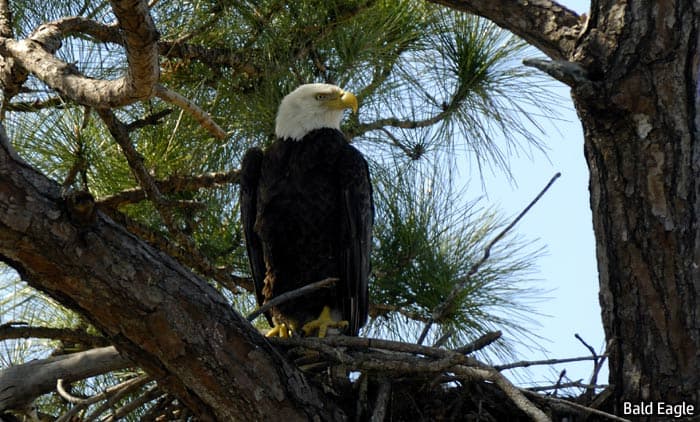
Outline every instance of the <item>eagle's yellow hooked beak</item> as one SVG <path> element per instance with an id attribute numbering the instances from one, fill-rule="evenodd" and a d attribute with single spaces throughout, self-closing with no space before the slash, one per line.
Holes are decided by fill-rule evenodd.
<path id="1" fill-rule="evenodd" d="M 350 92 L 344 91 L 340 91 L 340 94 L 337 99 L 333 100 L 331 104 L 334 108 L 343 109 L 347 108 L 351 109 L 353 113 L 357 113 L 358 109 L 358 101 L 356 96 Z"/>

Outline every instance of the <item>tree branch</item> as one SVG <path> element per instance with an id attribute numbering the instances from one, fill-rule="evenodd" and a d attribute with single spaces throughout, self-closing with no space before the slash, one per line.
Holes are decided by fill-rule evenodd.
<path id="1" fill-rule="evenodd" d="M 104 347 L 110 343 L 105 338 L 89 334 L 84 331 L 85 330 L 62 328 L 28 326 L 14 322 L 0 325 L 0 340 L 24 338 L 44 338 L 58 340 L 69 343 L 78 343 L 93 347 Z"/>
<path id="2" fill-rule="evenodd" d="M 125 76 L 114 80 L 99 80 L 86 77 L 80 74 L 74 66 L 55 57 L 53 53 L 59 48 L 67 30 L 64 20 L 55 21 L 40 26 L 26 39 L 18 41 L 5 37 L 0 37 L 0 54 L 7 57 L 12 57 L 17 63 L 63 95 L 79 103 L 97 108 L 104 107 L 118 107 L 151 97 L 159 76 L 158 51 L 157 44 L 158 34 L 145 0 L 114 0 L 111 5 L 119 24 L 129 65 Z M 86 25 L 85 21 L 75 18 L 71 21 Z M 102 28 L 98 23 L 95 27 Z"/>
<path id="3" fill-rule="evenodd" d="M 127 394 L 139 388 L 152 380 L 148 375 L 140 375 L 108 388 L 102 392 L 93 396 L 86 398 L 80 398 L 72 397 L 73 400 L 66 398 L 64 394 L 60 394 L 67 400 L 75 404 L 69 411 L 65 413 L 54 422 L 67 422 L 73 420 L 72 418 L 79 412 L 100 401 L 105 400 L 107 401 L 95 409 L 85 420 L 92 420 L 98 416 Z"/>
<path id="4" fill-rule="evenodd" d="M 481 16 L 492 21 L 502 28 L 509 30 L 542 51 L 551 58 L 557 60 L 565 60 L 572 55 L 578 38 L 585 26 L 586 21 L 574 12 L 554 1 L 546 0 L 531 1 L 497 0 L 426 0 L 432 3 L 440 4 L 461 11 Z"/>
<path id="5" fill-rule="evenodd" d="M 583 361 L 590 360 L 595 360 L 595 358 L 591 356 L 585 356 L 581 357 L 570 358 L 556 359 L 552 359 L 532 361 L 520 361 L 507 364 L 495 365 L 494 368 L 500 371 L 508 369 L 533 366 L 540 365 L 550 365 L 563 363 Z"/>
<path id="6" fill-rule="evenodd" d="M 226 132 L 211 118 L 211 116 L 194 103 L 185 97 L 159 84 L 155 86 L 155 95 L 167 102 L 174 104 L 180 107 L 193 117 L 198 123 L 212 134 L 216 138 L 222 140 L 226 138 L 227 136 Z"/>
<path id="7" fill-rule="evenodd" d="M 112 346 L 32 361 L 20 365 L 12 366 L 0 371 L 0 411 L 21 408 L 38 396 L 53 391 L 59 378 L 67 382 L 76 381 L 107 372 L 128 367 L 133 364 L 129 359 L 122 357 L 116 349 Z"/>
<path id="8" fill-rule="evenodd" d="M 247 321 L 252 321 L 272 307 L 296 298 L 306 295 L 310 293 L 330 286 L 336 283 L 339 279 L 331 277 L 307 285 L 295 290 L 280 295 L 267 302 L 262 306 L 247 316 Z"/>
<path id="9" fill-rule="evenodd" d="M 155 181 L 156 186 L 162 195 L 186 192 L 193 192 L 199 189 L 238 183 L 239 175 L 239 169 L 226 172 L 212 172 L 191 176 L 172 175 L 166 179 Z M 117 209 L 122 206 L 140 202 L 146 199 L 146 194 L 143 188 L 133 188 L 122 191 L 116 194 L 99 199 L 96 204 L 100 207 Z"/>

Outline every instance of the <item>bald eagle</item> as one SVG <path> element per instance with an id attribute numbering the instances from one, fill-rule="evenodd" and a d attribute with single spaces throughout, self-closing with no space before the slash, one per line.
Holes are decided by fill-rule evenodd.
<path id="1" fill-rule="evenodd" d="M 348 108 L 357 113 L 358 99 L 351 93 L 329 84 L 305 84 L 284 97 L 279 107 L 275 127 L 276 140 L 264 150 L 252 148 L 246 152 L 241 166 L 240 183 L 241 217 L 258 304 L 262 304 L 281 294 L 330 277 L 340 279 L 334 285 L 273 307 L 266 315 L 271 327 L 268 336 L 315 335 L 323 338 L 329 330 L 355 336 L 367 320 L 369 260 L 374 208 L 368 166 L 360 152 L 351 145 L 339 129 L 344 110 Z"/>

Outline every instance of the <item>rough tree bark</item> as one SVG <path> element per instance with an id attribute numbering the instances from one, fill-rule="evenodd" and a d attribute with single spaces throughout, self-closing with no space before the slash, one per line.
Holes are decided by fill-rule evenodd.
<path id="1" fill-rule="evenodd" d="M 585 154 L 590 170 L 590 191 L 597 250 L 602 317 L 607 340 L 610 365 L 610 382 L 614 387 L 614 411 L 621 415 L 622 402 L 659 401 L 700 405 L 700 234 L 700 161 L 698 103 L 700 96 L 698 88 L 700 6 L 697 1 L 615 0 L 593 0 L 589 18 L 580 17 L 551 1 L 473 0 L 437 0 L 436 2 L 464 11 L 481 15 L 516 33 L 547 54 L 553 61 L 534 61 L 530 63 L 571 86 L 573 99 L 584 128 Z"/>
<path id="2" fill-rule="evenodd" d="M 319 415 L 325 420 L 336 420 L 340 415 L 339 410 L 305 379 L 297 369 L 287 363 L 247 321 L 235 312 L 217 291 L 172 259 L 134 236 L 99 212 L 92 219 L 76 222 L 69 204 L 60 194 L 60 186 L 11 156 L 5 148 L 6 140 L 0 148 L 0 259 L 9 263 L 31 284 L 84 314 L 110 338 L 117 348 L 204 419 L 231 420 L 245 419 L 252 420 L 305 420 L 312 415 Z"/>

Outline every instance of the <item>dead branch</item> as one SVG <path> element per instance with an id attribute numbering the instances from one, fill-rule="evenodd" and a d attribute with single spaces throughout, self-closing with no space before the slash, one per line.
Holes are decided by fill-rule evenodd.
<path id="1" fill-rule="evenodd" d="M 247 321 L 252 321 L 271 308 L 288 301 L 311 293 L 323 288 L 326 288 L 334 284 L 340 279 L 331 277 L 307 285 L 295 290 L 280 295 L 268 301 L 262 306 L 247 316 Z"/>
<path id="2" fill-rule="evenodd" d="M 115 410 L 113 414 L 103 419 L 106 422 L 111 422 L 116 420 L 120 420 L 130 413 L 147 403 L 158 398 L 162 393 L 156 384 L 147 389 L 147 391 L 139 397 L 129 402 L 123 406 Z M 88 418 L 86 422 L 93 419 Z"/>
<path id="3" fill-rule="evenodd" d="M 85 417 L 84 422 L 94 420 L 103 413 L 114 406 L 116 403 L 128 394 L 138 389 L 152 381 L 152 378 L 146 374 L 143 374 L 116 385 L 106 390 L 102 396 L 107 399 L 107 400 Z M 150 392 L 159 390 L 158 389 L 157 385 L 153 385 L 140 397 L 151 396 Z M 126 406 L 130 406 L 132 412 L 135 408 L 132 406 L 137 403 L 142 404 L 142 400 L 136 399 L 127 404 Z M 123 412 L 116 412 L 117 413 L 128 414 Z"/>
<path id="4" fill-rule="evenodd" d="M 558 384 L 541 386 L 529 387 L 528 390 L 535 392 L 547 391 L 560 389 L 573 388 L 589 389 L 590 388 L 594 389 L 601 388 L 606 388 L 608 385 L 597 385 L 585 384 L 580 380 L 574 381 L 565 383 L 557 382 Z"/>
<path id="5" fill-rule="evenodd" d="M 582 361 L 589 360 L 593 360 L 596 358 L 589 356 L 585 356 L 581 357 L 569 358 L 558 359 L 554 359 L 531 361 L 521 361 L 515 362 L 508 364 L 499 365 L 495 365 L 494 368 L 500 371 L 508 369 L 533 366 L 540 365 L 551 365 L 563 363 Z"/>
<path id="6" fill-rule="evenodd" d="M 59 378 L 56 384 L 56 390 L 61 397 L 68 402 L 74 404 L 78 404 L 85 401 L 87 399 L 84 397 L 79 397 L 75 396 L 71 393 L 66 390 L 64 380 Z"/>
<path id="7" fill-rule="evenodd" d="M 11 409 L 21 408 L 39 396 L 53 391 L 59 378 L 67 382 L 72 382 L 107 372 L 128 367 L 133 364 L 128 360 L 124 358 L 112 346 L 32 361 L 22 364 L 9 367 L 0 371 L 0 411 Z"/>
<path id="8" fill-rule="evenodd" d="M 506 235 L 527 213 L 536 204 L 552 185 L 561 175 L 558 171 L 550 180 L 542 190 L 538 194 L 520 213 L 516 218 L 490 241 L 486 246 L 482 258 L 471 266 L 463 281 L 455 285 L 450 293 L 441 304 L 435 307 L 429 319 L 419 337 L 417 343 L 422 344 L 430 329 L 433 323 L 440 320 L 454 304 L 459 293 L 465 289 L 467 283 L 489 257 L 492 247 Z"/>
<path id="9" fill-rule="evenodd" d="M 87 398 L 78 398 L 71 395 L 62 390 L 62 379 L 57 384 L 57 389 L 60 395 L 71 403 L 76 404 L 70 410 L 59 417 L 55 422 L 64 422 L 71 421 L 80 412 L 92 405 L 103 400 L 108 401 L 92 412 L 90 416 L 84 419 L 84 421 L 91 420 L 102 413 L 127 394 L 135 390 L 150 381 L 152 379 L 147 375 L 140 375 L 108 388 L 101 393 Z"/>
<path id="10" fill-rule="evenodd" d="M 486 347 L 494 342 L 499 339 L 502 335 L 502 331 L 496 331 L 487 333 L 470 343 L 454 350 L 455 352 L 466 355 L 482 349 Z"/>
<path id="11" fill-rule="evenodd" d="M 597 382 L 597 378 L 598 374 L 602 367 L 606 359 L 605 355 L 604 357 L 599 357 L 594 348 L 584 341 L 581 336 L 577 333 L 575 333 L 575 338 L 579 340 L 591 353 L 594 359 L 594 365 L 592 373 L 590 378 L 589 385 L 595 385 Z M 595 388 L 587 388 L 585 394 L 588 399 L 592 399 L 595 392 Z"/>

